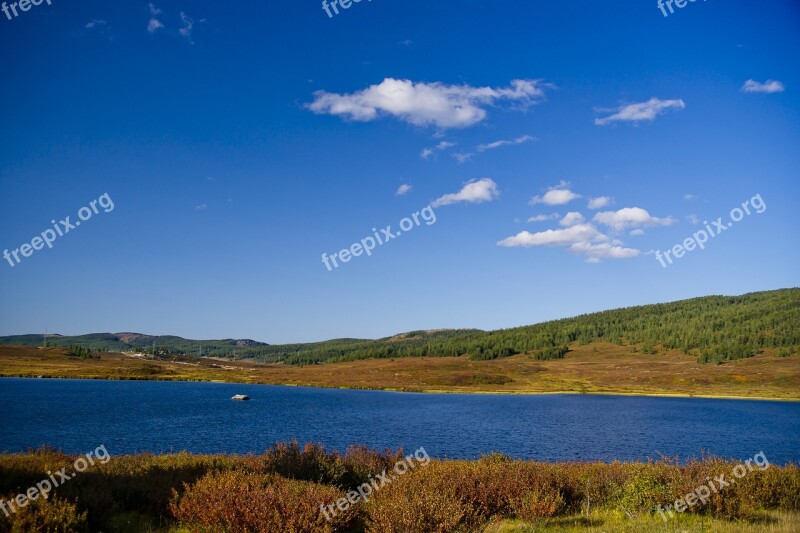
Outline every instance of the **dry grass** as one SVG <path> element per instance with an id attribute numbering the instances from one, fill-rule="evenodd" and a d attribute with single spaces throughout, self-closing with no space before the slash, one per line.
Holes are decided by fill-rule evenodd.
<path id="1" fill-rule="evenodd" d="M 206 359 L 178 361 L 145 360 L 119 354 L 101 354 L 100 360 L 69 357 L 64 349 L 0 346 L 0 376 L 205 381 L 298 385 L 321 387 L 396 390 L 421 392 L 508 393 L 590 393 L 716 397 L 738 397 L 800 400 L 800 360 L 799 356 L 783 357 L 768 353 L 719 365 L 699 365 L 695 358 L 676 351 L 651 355 L 630 352 L 632 348 L 603 343 L 574 347 L 563 360 L 537 361 L 525 355 L 489 361 L 471 361 L 466 357 L 376 359 L 343 363 L 305 366 L 289 366 L 281 364 L 262 365 L 249 362 L 224 362 Z"/>
<path id="2" fill-rule="evenodd" d="M 763 513 L 759 520 L 748 522 L 721 520 L 690 514 L 682 515 L 665 524 L 660 517 L 649 515 L 632 519 L 622 513 L 613 511 L 596 511 L 587 516 L 581 515 L 565 516 L 533 523 L 516 520 L 497 520 L 485 528 L 485 533 L 537 533 L 541 532 L 556 533 L 639 533 L 643 532 L 654 533 L 797 533 L 800 529 L 800 512 L 772 511 Z"/>

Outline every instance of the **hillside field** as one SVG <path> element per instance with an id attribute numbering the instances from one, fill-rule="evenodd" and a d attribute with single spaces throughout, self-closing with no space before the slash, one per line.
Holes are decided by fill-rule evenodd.
<path id="1" fill-rule="evenodd" d="M 0 377 L 24 377 L 202 381 L 213 381 L 425 392 L 503 393 L 588 393 L 755 398 L 800 400 L 800 355 L 781 357 L 773 350 L 748 358 L 717 364 L 699 364 L 696 357 L 684 355 L 677 350 L 651 355 L 632 351 L 631 347 L 605 343 L 574 346 L 562 359 L 539 361 L 526 354 L 485 361 L 470 360 L 467 356 L 377 359 L 300 366 L 179 357 L 173 360 L 147 359 L 112 353 L 98 353 L 99 359 L 70 356 L 66 349 L 0 346 Z"/>

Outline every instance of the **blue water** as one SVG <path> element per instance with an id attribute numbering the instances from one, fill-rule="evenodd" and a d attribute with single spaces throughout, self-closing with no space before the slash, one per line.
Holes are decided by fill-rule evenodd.
<path id="1" fill-rule="evenodd" d="M 495 451 L 522 458 L 553 461 L 574 460 L 641 460 L 664 455 L 686 459 L 706 452 L 727 458 L 746 459 L 762 450 L 772 463 L 800 462 L 800 403 L 728 400 L 627 397 L 580 395 L 524 396 L 397 393 L 236 384 L 122 381 L 21 379 L 0 379 L 0 452 L 18 452 L 48 444 L 69 453 L 83 453 L 104 444 L 112 455 L 140 452 L 260 453 L 278 441 L 318 442 L 341 451 L 356 441 L 377 449 L 402 447 L 409 452 L 423 446 L 432 457 L 473 458 Z M 250 402 L 235 402 L 229 398 L 237 392 L 251 396 Z"/>

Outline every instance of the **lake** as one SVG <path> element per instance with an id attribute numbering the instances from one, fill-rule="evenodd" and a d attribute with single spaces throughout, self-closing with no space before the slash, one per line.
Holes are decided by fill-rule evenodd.
<path id="1" fill-rule="evenodd" d="M 574 395 L 495 395 L 427 394 L 210 383 L 28 379 L 0 378 L 0 403 L 3 412 L 0 428 L 0 452 L 18 452 L 48 444 L 69 453 L 83 453 L 104 444 L 112 455 L 141 452 L 260 453 L 278 441 L 318 442 L 341 451 L 356 441 L 377 449 L 402 447 L 409 452 L 423 446 L 433 458 L 473 458 L 496 451 L 520 458 L 553 461 L 582 460 L 641 460 L 665 455 L 684 459 L 709 453 L 727 458 L 746 459 L 762 450 L 772 463 L 800 462 L 800 403 L 759 401 Z M 247 394 L 253 399 L 241 403 L 230 399 L 235 394 Z"/>

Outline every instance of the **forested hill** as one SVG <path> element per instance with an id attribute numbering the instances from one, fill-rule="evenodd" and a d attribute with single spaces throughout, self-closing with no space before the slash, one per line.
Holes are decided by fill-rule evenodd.
<path id="1" fill-rule="evenodd" d="M 710 296 L 669 303 L 626 308 L 595 313 L 523 327 L 487 332 L 472 330 L 433 332 L 418 331 L 395 337 L 373 341 L 340 342 L 264 347 L 258 359 L 270 362 L 305 363 L 414 356 L 444 356 L 467 355 L 474 359 L 492 359 L 520 353 L 530 353 L 539 359 L 562 358 L 570 344 L 603 341 L 625 345 L 632 344 L 645 353 L 654 353 L 667 349 L 680 349 L 687 354 L 696 355 L 700 362 L 716 362 L 753 356 L 765 348 L 778 348 L 781 354 L 792 354 L 800 345 L 800 288 L 754 293 L 734 297 Z"/>
<path id="2" fill-rule="evenodd" d="M 235 349 L 237 355 L 271 363 L 307 364 L 377 358 L 468 355 L 474 359 L 491 359 L 523 353 L 542 359 L 562 358 L 573 343 L 586 344 L 599 340 L 632 347 L 626 349 L 655 354 L 665 350 L 679 349 L 705 363 L 752 357 L 766 348 L 776 348 L 781 355 L 794 354 L 800 346 L 800 289 L 795 288 L 733 296 L 710 296 L 675 302 L 611 310 L 527 326 L 495 331 L 463 330 L 416 331 L 378 340 L 340 339 L 316 343 L 281 345 L 268 345 L 247 340 L 196 341 L 174 337 L 149 337 L 136 334 L 100 334 L 77 337 L 57 337 L 47 339 L 51 345 L 77 345 L 97 349 L 114 349 L 147 348 L 156 340 L 158 353 L 180 353 L 197 354 L 199 345 L 203 345 L 203 355 L 232 356 Z M 43 339 L 40 335 L 0 337 L 0 344 L 40 345 Z"/>

